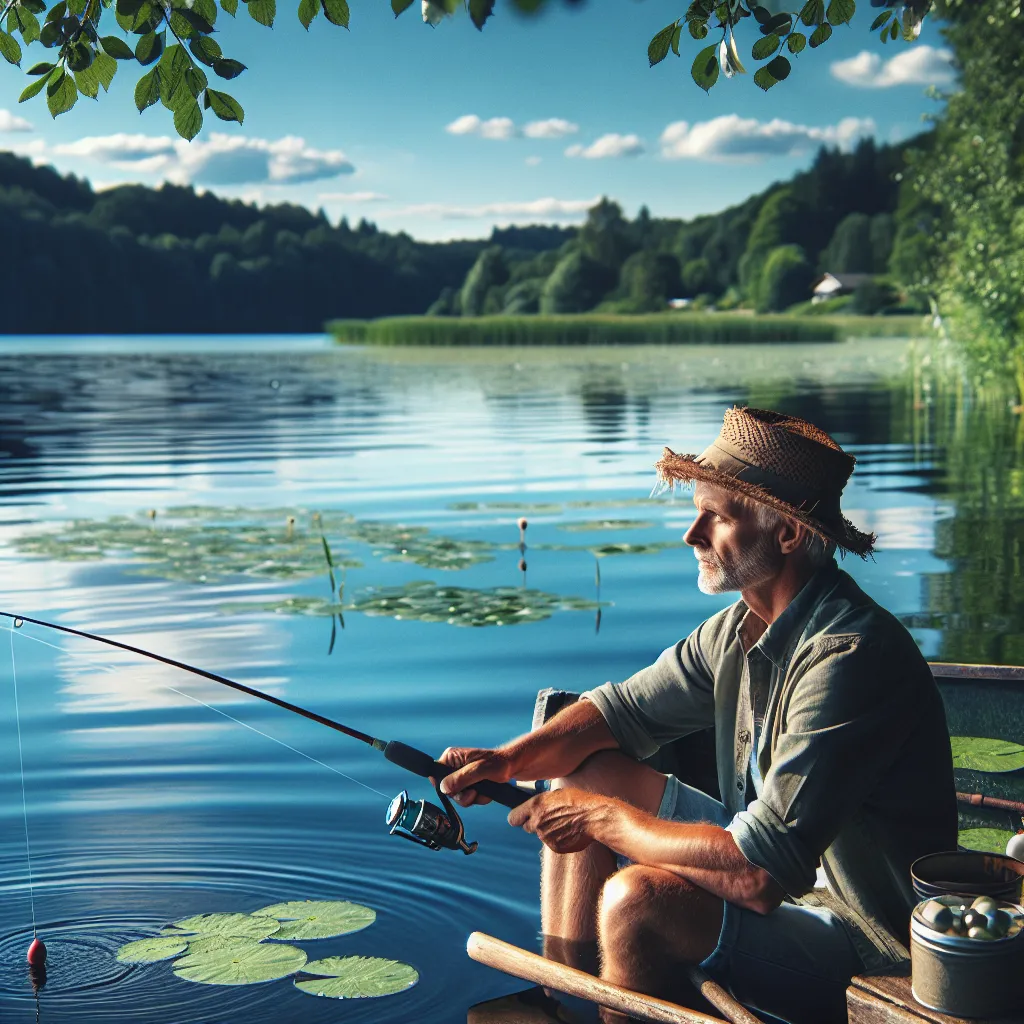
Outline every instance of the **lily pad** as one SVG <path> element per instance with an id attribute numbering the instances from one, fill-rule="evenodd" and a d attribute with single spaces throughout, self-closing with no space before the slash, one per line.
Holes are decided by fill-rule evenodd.
<path id="1" fill-rule="evenodd" d="M 960 845 L 968 849 L 977 851 L 1004 854 L 1006 850 L 1007 844 L 1014 833 L 1010 831 L 992 828 L 971 828 L 959 831 L 958 841 Z"/>
<path id="2" fill-rule="evenodd" d="M 419 979 L 418 972 L 409 965 L 387 959 L 357 956 L 331 957 L 309 963 L 304 970 L 308 973 L 322 975 L 314 979 L 295 980 L 295 987 L 308 994 L 331 998 L 372 998 L 394 994 L 412 987 Z"/>
<path id="3" fill-rule="evenodd" d="M 1021 744 L 1010 741 L 986 738 L 951 736 L 951 743 L 954 767 L 993 773 L 1009 772 L 1024 768 L 1024 748 Z"/>
<path id="4" fill-rule="evenodd" d="M 651 528 L 655 525 L 652 521 L 621 519 L 603 519 L 589 521 L 560 524 L 559 529 L 570 532 L 585 532 L 630 529 L 646 529 Z"/>
<path id="5" fill-rule="evenodd" d="M 303 950 L 290 945 L 261 943 L 256 941 L 242 942 L 229 937 L 225 943 L 218 946 L 208 939 L 200 949 L 174 962 L 174 974 L 185 980 L 202 984 L 233 985 L 253 984 L 275 980 L 297 973 L 306 964 L 307 956 Z"/>
<path id="6" fill-rule="evenodd" d="M 180 932 L 206 936 L 245 938 L 258 941 L 271 936 L 279 931 L 279 923 L 272 918 L 238 913 L 212 913 L 193 916 L 173 923 L 172 927 Z"/>
<path id="7" fill-rule="evenodd" d="M 128 963 L 152 963 L 171 958 L 185 951 L 187 943 L 186 937 L 170 936 L 156 936 L 130 942 L 122 946 L 117 950 L 116 958 L 119 962 Z"/>
<path id="8" fill-rule="evenodd" d="M 256 916 L 262 916 L 280 921 L 280 930 L 273 934 L 274 939 L 305 940 L 329 938 L 358 931 L 371 925 L 376 920 L 376 912 L 371 908 L 347 901 L 293 901 L 273 905 L 254 912 Z"/>

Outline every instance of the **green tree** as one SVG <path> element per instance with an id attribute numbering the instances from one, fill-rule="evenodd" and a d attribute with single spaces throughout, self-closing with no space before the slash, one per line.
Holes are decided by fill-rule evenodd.
<path id="1" fill-rule="evenodd" d="M 482 251 L 467 275 L 461 291 L 460 301 L 462 316 L 481 316 L 486 312 L 486 300 L 491 289 L 508 282 L 509 272 L 501 246 L 491 246 Z"/>
<path id="2" fill-rule="evenodd" d="M 700 257 L 686 262 L 682 267 L 681 276 L 682 291 L 685 296 L 692 298 L 712 291 L 714 286 L 711 267 L 707 259 Z"/>
<path id="3" fill-rule="evenodd" d="M 680 268 L 675 255 L 645 249 L 631 255 L 623 264 L 620 274 L 620 289 L 629 299 L 633 309 L 638 312 L 664 309 L 669 298 L 676 295 L 680 287 Z"/>
<path id="4" fill-rule="evenodd" d="M 871 273 L 874 268 L 874 256 L 871 241 L 871 218 L 862 213 L 851 213 L 840 221 L 829 243 L 820 257 L 819 268 L 822 272 L 843 273 Z"/>
<path id="5" fill-rule="evenodd" d="M 619 204 L 603 197 L 588 213 L 586 221 L 580 230 L 578 238 L 581 251 L 591 260 L 617 273 L 627 257 L 638 248 L 631 226 L 624 216 Z"/>
<path id="6" fill-rule="evenodd" d="M 580 313 L 592 309 L 615 283 L 615 277 L 607 268 L 578 249 L 563 257 L 545 282 L 540 297 L 540 312 L 546 314 Z"/>
<path id="7" fill-rule="evenodd" d="M 798 302 L 805 301 L 809 298 L 814 272 L 802 249 L 794 245 L 784 245 L 771 250 L 765 261 L 755 300 L 757 312 L 781 311 Z"/>

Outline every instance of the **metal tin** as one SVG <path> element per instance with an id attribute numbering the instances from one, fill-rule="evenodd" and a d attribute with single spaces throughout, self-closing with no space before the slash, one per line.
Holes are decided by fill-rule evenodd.
<path id="1" fill-rule="evenodd" d="M 992 1017 L 1018 1010 L 1024 997 L 1024 907 L 1003 901 L 991 900 L 996 912 L 985 916 L 990 921 L 998 914 L 1002 914 L 996 931 L 1006 930 L 999 938 L 971 938 L 959 922 L 976 901 L 969 897 L 946 895 L 922 901 L 915 907 L 911 919 L 912 991 L 915 999 L 925 1007 L 958 1017 Z M 928 922 L 925 908 L 935 909 L 934 904 L 949 908 L 954 917 L 954 926 L 941 931 Z"/>
<path id="2" fill-rule="evenodd" d="M 931 854 L 920 858 L 911 865 L 911 877 L 915 893 L 920 900 L 947 894 L 972 894 L 976 896 L 987 895 L 1014 903 L 1021 901 L 1024 878 L 1024 863 L 1005 855 L 972 851 L 953 851 Z"/>

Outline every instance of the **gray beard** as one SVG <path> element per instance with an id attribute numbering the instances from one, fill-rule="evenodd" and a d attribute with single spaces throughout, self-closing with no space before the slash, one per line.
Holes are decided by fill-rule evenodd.
<path id="1" fill-rule="evenodd" d="M 761 538 L 755 546 L 742 553 L 735 563 L 727 564 L 711 551 L 704 552 L 699 564 L 698 587 L 702 593 L 711 595 L 733 591 L 740 591 L 759 584 L 775 575 L 778 570 L 771 539 L 766 536 Z"/>

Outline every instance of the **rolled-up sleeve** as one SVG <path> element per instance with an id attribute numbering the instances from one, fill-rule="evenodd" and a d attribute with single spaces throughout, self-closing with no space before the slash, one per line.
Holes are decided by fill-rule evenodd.
<path id="1" fill-rule="evenodd" d="M 852 815 L 856 813 L 879 778 L 896 759 L 913 726 L 916 685 L 893 668 L 901 662 L 886 653 L 884 645 L 851 635 L 823 637 L 816 642 L 806 667 L 794 685 L 786 715 L 759 798 L 735 816 L 728 828 L 746 859 L 767 871 L 790 896 L 799 897 L 814 887 L 817 862 Z"/>
<path id="2" fill-rule="evenodd" d="M 683 640 L 663 652 L 655 663 L 641 670 L 622 683 L 607 683 L 581 695 L 596 705 L 621 749 L 639 760 L 651 755 L 664 744 L 714 724 L 714 679 L 702 650 L 702 632 L 709 624 L 704 623 Z"/>

